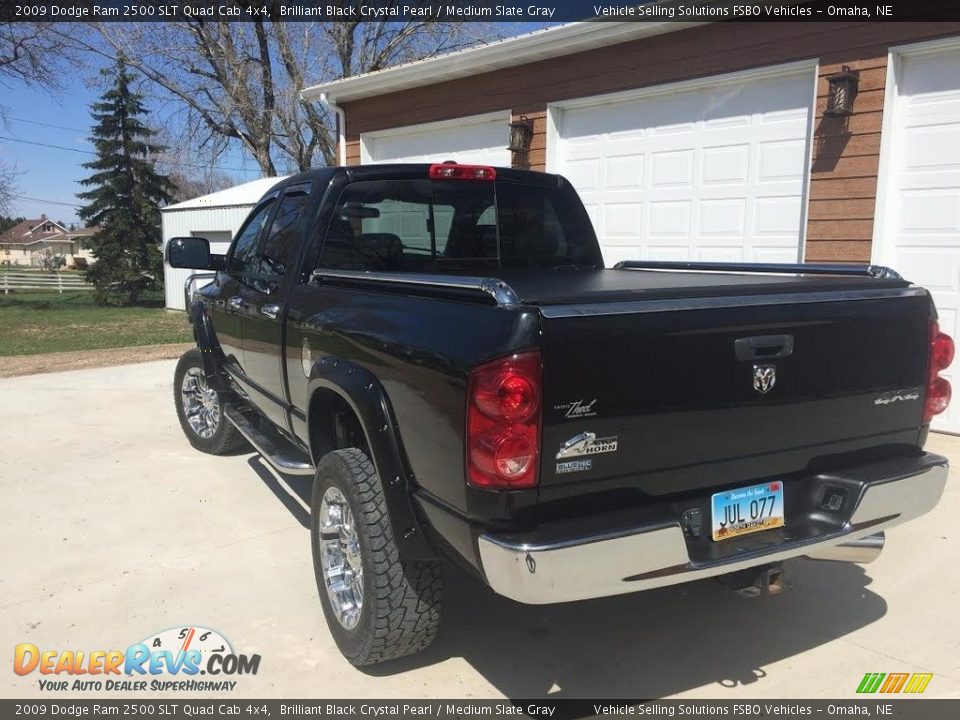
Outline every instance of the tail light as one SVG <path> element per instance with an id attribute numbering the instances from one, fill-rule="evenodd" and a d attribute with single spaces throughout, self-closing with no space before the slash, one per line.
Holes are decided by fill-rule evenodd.
<path id="1" fill-rule="evenodd" d="M 493 167 L 472 165 L 464 165 L 453 163 L 444 163 L 442 164 L 434 164 L 429 166 L 428 175 L 429 179 L 450 179 L 473 180 L 482 180 L 493 181 L 496 177 L 496 171 Z"/>
<path id="2" fill-rule="evenodd" d="M 924 413 L 924 424 L 929 423 L 935 415 L 939 414 L 946 410 L 951 400 L 952 392 L 950 382 L 944 378 L 939 376 L 939 373 L 949 367 L 954 358 L 954 342 L 950 336 L 940 331 L 937 322 L 932 322 L 930 326 L 930 348 L 928 372 L 928 380 Z"/>
<path id="3" fill-rule="evenodd" d="M 477 487 L 507 490 L 535 487 L 538 478 L 542 381 L 540 352 L 531 352 L 497 360 L 478 367 L 471 372 L 468 384 L 468 404 L 466 424 L 466 466 L 468 483 Z"/>

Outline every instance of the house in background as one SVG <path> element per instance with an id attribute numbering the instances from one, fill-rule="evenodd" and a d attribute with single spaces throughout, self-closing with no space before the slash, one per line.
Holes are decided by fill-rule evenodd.
<path id="1" fill-rule="evenodd" d="M 954 22 L 857 22 L 779 23 L 593 22 L 575 23 L 304 89 L 303 98 L 324 102 L 337 112 L 341 164 L 454 161 L 527 168 L 561 174 L 577 189 L 597 231 L 607 266 L 626 259 L 739 262 L 871 262 L 889 266 L 933 292 L 943 329 L 956 338 L 960 332 L 960 23 Z M 937 428 L 960 433 L 960 405 L 937 419 Z"/>
<path id="2" fill-rule="evenodd" d="M 98 231 L 96 227 L 71 230 L 57 222 L 49 219 L 45 213 L 40 218 L 24 220 L 0 235 L 0 265 L 25 266 L 42 266 L 42 255 L 47 252 L 64 257 L 66 267 L 75 269 L 96 261 L 87 243 L 88 239 Z"/>

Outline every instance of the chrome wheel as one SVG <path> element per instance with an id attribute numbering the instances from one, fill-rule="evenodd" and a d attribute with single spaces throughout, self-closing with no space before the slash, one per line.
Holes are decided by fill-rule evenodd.
<path id="1" fill-rule="evenodd" d="M 218 394 L 209 387 L 202 369 L 194 367 L 187 370 L 181 385 L 181 396 L 184 414 L 191 429 L 197 436 L 203 439 L 212 438 L 217 432 L 221 419 L 221 414 Z"/>
<path id="2" fill-rule="evenodd" d="M 329 487 L 322 498 L 319 520 L 319 551 L 325 586 L 333 610 L 340 624 L 348 630 L 356 626 L 360 617 L 363 601 L 363 567 L 359 539 L 352 513 L 343 494 L 335 487 Z"/>

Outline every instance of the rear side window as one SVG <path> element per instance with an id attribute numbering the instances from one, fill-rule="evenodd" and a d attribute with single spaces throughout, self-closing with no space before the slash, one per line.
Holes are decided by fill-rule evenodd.
<path id="1" fill-rule="evenodd" d="M 258 256 L 257 265 L 257 272 L 265 275 L 284 276 L 297 261 L 299 248 L 298 223 L 309 195 L 309 186 L 300 186 L 287 190 L 280 201 Z"/>
<path id="2" fill-rule="evenodd" d="M 599 260 L 588 219 L 575 197 L 572 203 L 554 189 L 499 183 L 465 181 L 435 181 L 421 180 L 355 182 L 343 190 L 322 246 L 319 264 L 321 268 L 399 272 L 477 270 L 495 267 L 542 267 L 572 265 L 595 265 Z"/>

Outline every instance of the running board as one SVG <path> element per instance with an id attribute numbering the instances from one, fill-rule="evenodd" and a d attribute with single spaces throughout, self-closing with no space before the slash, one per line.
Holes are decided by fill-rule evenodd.
<path id="1" fill-rule="evenodd" d="M 315 470 L 307 455 L 297 448 L 279 433 L 274 431 L 263 431 L 239 409 L 231 405 L 224 405 L 224 415 L 272 467 L 281 473 L 312 476 Z"/>

